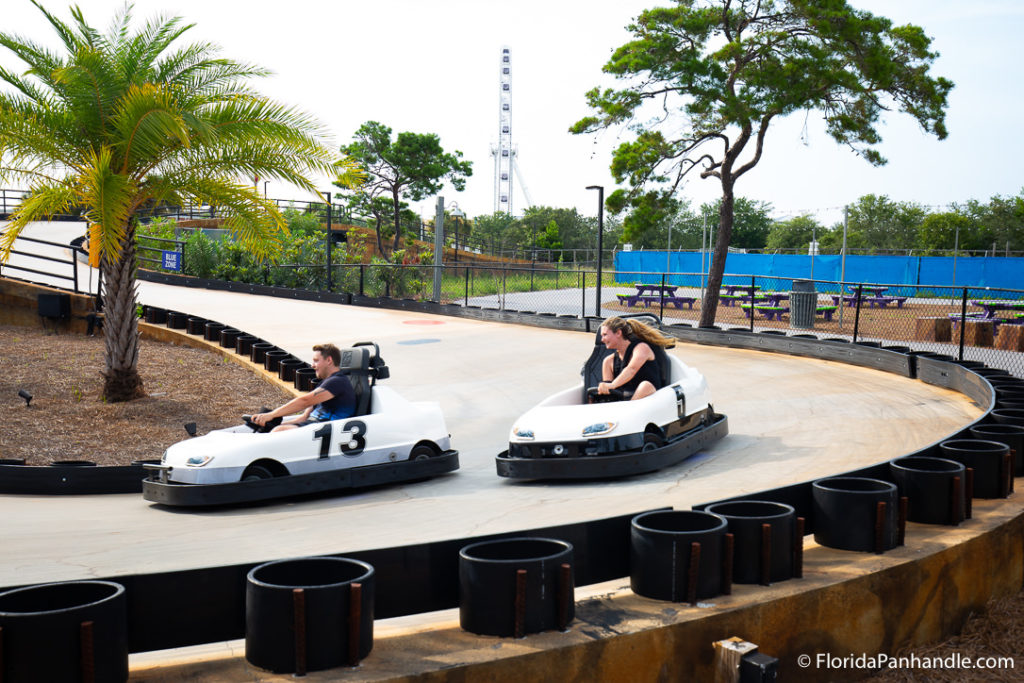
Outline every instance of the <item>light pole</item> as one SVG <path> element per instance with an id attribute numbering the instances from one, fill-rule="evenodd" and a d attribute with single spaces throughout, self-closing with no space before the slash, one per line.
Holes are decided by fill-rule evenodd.
<path id="1" fill-rule="evenodd" d="M 466 214 L 461 210 L 456 202 L 452 202 L 449 213 L 455 220 L 454 254 L 454 261 L 458 262 L 459 233 L 459 219 L 464 218 Z"/>
<path id="2" fill-rule="evenodd" d="M 597 279 L 595 305 L 596 303 L 595 312 L 597 317 L 601 317 L 601 294 L 602 272 L 603 234 L 603 220 L 604 190 L 603 186 L 594 185 L 585 187 L 589 190 L 597 190 L 599 195 L 598 218 Z"/>
<path id="3" fill-rule="evenodd" d="M 264 197 L 266 200 L 267 196 L 267 186 L 269 182 L 270 181 L 264 181 Z"/>

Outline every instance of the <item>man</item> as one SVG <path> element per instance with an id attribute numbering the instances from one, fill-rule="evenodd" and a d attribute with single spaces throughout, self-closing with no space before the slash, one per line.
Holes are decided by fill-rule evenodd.
<path id="1" fill-rule="evenodd" d="M 313 346 L 312 366 L 320 383 L 316 388 L 306 394 L 295 398 L 272 411 L 253 415 L 251 421 L 261 427 L 274 418 L 287 416 L 300 411 L 298 415 L 288 418 L 271 431 L 276 432 L 295 428 L 309 424 L 348 417 L 355 412 L 356 397 L 349 378 L 339 370 L 341 355 L 339 349 L 335 345 L 327 343 Z"/>

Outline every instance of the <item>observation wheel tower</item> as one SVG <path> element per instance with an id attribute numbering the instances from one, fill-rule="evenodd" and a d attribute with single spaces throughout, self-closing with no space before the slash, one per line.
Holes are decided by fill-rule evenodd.
<path id="1" fill-rule="evenodd" d="M 516 150 L 512 143 L 511 122 L 511 72 L 510 51 L 508 47 L 502 47 L 499 69 L 499 113 L 498 144 L 491 146 L 491 153 L 494 158 L 494 212 L 503 212 L 513 215 L 513 173 Z"/>

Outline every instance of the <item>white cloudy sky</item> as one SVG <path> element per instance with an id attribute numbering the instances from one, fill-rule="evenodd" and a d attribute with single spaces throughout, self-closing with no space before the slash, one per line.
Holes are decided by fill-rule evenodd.
<path id="1" fill-rule="evenodd" d="M 221 0 L 136 0 L 134 13 L 138 19 L 160 13 L 180 15 L 197 25 L 185 38 L 217 42 L 227 57 L 259 63 L 276 73 L 257 85 L 267 95 L 297 105 L 321 119 L 337 144 L 345 144 L 363 121 L 378 120 L 396 131 L 437 132 L 446 149 L 459 149 L 475 166 L 464 192 L 443 191 L 447 201 L 456 200 L 471 217 L 493 210 L 493 166 L 488 148 L 497 138 L 500 47 L 511 48 L 513 135 L 527 189 L 534 205 L 573 206 L 589 216 L 596 212 L 596 193 L 585 191 L 586 185 L 614 186 L 607 169 L 618 133 L 572 137 L 566 128 L 587 113 L 582 93 L 604 81 L 600 69 L 612 50 L 629 38 L 624 27 L 641 11 L 658 0 L 396 0 L 319 2 L 311 0 L 228 2 Z M 876 169 L 827 138 L 817 117 L 795 116 L 774 125 L 762 163 L 736 185 L 739 195 L 771 202 L 778 216 L 811 211 L 830 222 L 839 207 L 869 192 L 934 206 L 1021 192 L 1024 149 L 1019 123 L 1024 107 L 1024 53 L 1017 38 L 1024 33 L 1024 4 L 1016 0 L 853 0 L 854 6 L 923 26 L 941 55 L 932 72 L 955 81 L 947 118 L 950 137 L 942 143 L 922 133 L 908 116 L 888 115 L 881 128 L 888 166 Z M 26 0 L 4 0 L 3 29 L 49 43 L 54 40 L 38 11 Z M 121 0 L 83 0 L 79 4 L 94 25 L 104 28 Z M 693 179 L 683 193 L 695 203 L 713 200 L 719 190 L 713 180 Z M 270 196 L 302 198 L 297 191 L 271 181 Z M 46 1 L 48 8 L 67 18 L 66 5 Z M 427 200 L 412 207 L 429 216 L 434 202 Z M 0 64 L 14 68 L 18 63 L 0 50 Z M 513 201 L 519 210 L 526 204 L 518 191 Z"/>

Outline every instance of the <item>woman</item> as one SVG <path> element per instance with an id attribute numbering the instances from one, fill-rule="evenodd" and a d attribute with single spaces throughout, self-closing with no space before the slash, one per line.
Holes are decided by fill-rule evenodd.
<path id="1" fill-rule="evenodd" d="M 615 352 L 605 358 L 602 367 L 602 379 L 597 388 L 598 395 L 607 395 L 613 390 L 620 390 L 627 399 L 636 400 L 653 394 L 662 386 L 661 373 L 652 345 L 668 348 L 674 346 L 675 340 L 662 334 L 657 330 L 637 320 L 610 317 L 601 324 L 601 340 L 605 347 Z"/>

